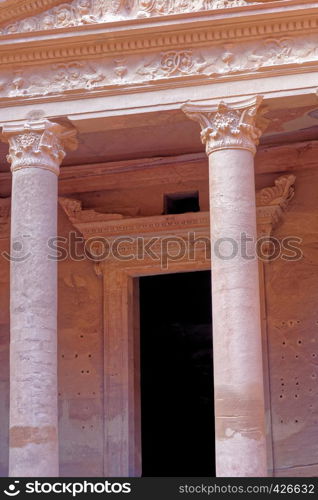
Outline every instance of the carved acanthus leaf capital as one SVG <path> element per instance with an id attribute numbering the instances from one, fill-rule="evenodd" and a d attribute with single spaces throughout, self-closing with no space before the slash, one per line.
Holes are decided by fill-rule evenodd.
<path id="1" fill-rule="evenodd" d="M 7 157 L 8 162 L 11 163 L 11 170 L 13 171 L 24 168 L 36 167 L 51 171 L 58 175 L 60 165 L 66 153 L 66 149 L 73 150 L 77 148 L 76 130 L 72 128 L 67 128 L 59 124 L 58 124 L 45 119 L 29 121 L 21 124 L 10 124 L 3 127 L 1 138 L 3 142 L 9 143 L 9 153 Z"/>
<path id="2" fill-rule="evenodd" d="M 259 95 L 250 99 L 233 102 L 228 104 L 223 101 L 217 105 L 198 105 L 190 103 L 186 103 L 182 108 L 186 115 L 200 124 L 202 130 L 201 135 L 202 142 L 206 145 L 206 149 L 208 155 L 215 151 L 225 149 L 242 149 L 250 151 L 255 154 L 259 139 L 262 133 L 268 125 L 268 121 L 263 116 L 263 109 L 260 107 L 264 97 Z"/>

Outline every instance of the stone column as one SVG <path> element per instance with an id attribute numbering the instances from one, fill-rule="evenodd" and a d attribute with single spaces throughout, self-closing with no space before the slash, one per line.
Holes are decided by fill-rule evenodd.
<path id="1" fill-rule="evenodd" d="M 11 290 L 10 294 L 11 324 L 10 367 L 10 441 L 9 472 L 10 476 L 38 477 L 59 475 L 58 444 L 57 371 L 57 261 L 48 259 L 49 250 L 47 241 L 57 235 L 57 190 L 59 167 L 65 155 L 65 147 L 76 148 L 75 130 L 70 130 L 47 120 L 31 121 L 21 125 L 7 125 L 3 127 L 2 140 L 9 143 L 9 154 L 7 158 L 11 165 L 13 178 L 12 184 L 11 231 Z"/>
<path id="2" fill-rule="evenodd" d="M 228 104 L 222 103 L 217 106 L 187 104 L 182 108 L 189 117 L 199 122 L 202 128 L 201 137 L 206 146 L 209 162 L 210 200 L 212 250 L 212 285 L 213 339 L 216 441 L 216 472 L 219 477 L 267 476 L 265 432 L 265 416 L 260 313 L 260 298 L 258 268 L 255 247 L 257 238 L 254 169 L 254 156 L 262 128 L 265 124 L 258 111 L 263 97 L 257 97 L 252 99 Z"/>

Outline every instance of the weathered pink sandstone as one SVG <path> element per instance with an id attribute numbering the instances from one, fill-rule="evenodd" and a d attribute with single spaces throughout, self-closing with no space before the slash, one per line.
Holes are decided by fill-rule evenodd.
<path id="1" fill-rule="evenodd" d="M 57 234 L 57 210 L 59 166 L 64 156 L 64 147 L 74 147 L 74 133 L 54 123 L 44 120 L 4 128 L 2 138 L 9 143 L 9 159 L 12 171 L 11 238 L 10 328 L 10 429 L 9 440 L 10 444 L 9 465 L 10 476 L 59 476 L 58 443 L 57 369 L 57 258 L 49 258 L 49 243 Z"/>

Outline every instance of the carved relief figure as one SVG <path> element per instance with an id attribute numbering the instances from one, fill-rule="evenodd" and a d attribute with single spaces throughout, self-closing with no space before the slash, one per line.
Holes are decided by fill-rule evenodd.
<path id="1" fill-rule="evenodd" d="M 55 20 L 53 15 L 48 14 L 43 17 L 42 26 L 42 27 L 44 30 L 53 29 L 55 26 Z"/>
<path id="2" fill-rule="evenodd" d="M 248 5 L 248 3 L 244 0 L 138 0 L 138 8 L 137 17 L 148 17 L 152 15 L 161 15 L 174 14 L 178 13 L 223 8 L 227 8 Z"/>
<path id="3" fill-rule="evenodd" d="M 127 68 L 125 59 L 121 58 L 114 61 L 115 65 L 115 70 L 114 68 L 115 74 L 119 77 L 119 81 L 122 81 L 128 72 L 128 68 Z"/>
<path id="4" fill-rule="evenodd" d="M 22 31 L 25 32 L 29 32 L 33 31 L 37 29 L 37 23 L 36 18 L 28 18 L 28 19 L 21 21 Z"/>
<path id="5" fill-rule="evenodd" d="M 94 69 L 90 63 L 79 61 L 74 61 L 69 63 L 60 63 L 52 65 L 49 72 L 47 68 L 44 77 L 38 74 L 31 74 L 29 77 L 23 76 L 24 70 L 18 68 L 14 72 L 14 77 L 10 83 L 3 83 L 3 87 L 9 87 L 9 95 L 13 97 L 28 95 L 44 95 L 52 93 L 60 93 L 64 91 L 75 89 L 91 89 L 99 85 L 103 85 L 106 81 L 106 76 L 100 69 Z"/>
<path id="6" fill-rule="evenodd" d="M 94 87 L 96 83 L 100 82 L 105 80 L 105 76 L 101 72 L 97 72 L 93 70 L 90 66 L 86 65 L 81 62 L 73 62 L 71 63 L 61 63 L 53 66 L 53 69 L 57 70 L 55 74 L 54 79 L 58 86 L 66 89 L 81 88 L 85 87 L 90 88 Z"/>
<path id="7" fill-rule="evenodd" d="M 73 26 L 76 24 L 75 14 L 74 10 L 71 6 L 63 4 L 55 9 L 54 10 L 56 22 L 55 21 L 55 26 L 58 28 Z"/>

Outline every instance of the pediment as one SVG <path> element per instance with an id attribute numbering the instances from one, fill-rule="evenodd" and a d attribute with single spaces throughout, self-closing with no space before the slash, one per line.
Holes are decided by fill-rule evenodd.
<path id="1" fill-rule="evenodd" d="M 248 0 L 75 0 L 61 3 L 61 0 L 27 0 L 23 2 L 15 0 L 6 0 L 0 8 L 0 34 L 4 35 L 9 34 L 47 30 L 102 23 L 176 14 L 240 7 L 267 2 L 273 0 L 260 0 L 256 1 Z M 15 20 L 23 11 L 32 13 L 36 12 L 36 15 L 31 15 Z M 13 21 L 5 22 L 11 10 Z M 37 12 L 39 4 L 43 11 Z M 1 17 L 1 12 L 7 15 Z"/>
<path id="2" fill-rule="evenodd" d="M 30 15 L 35 16 L 59 4 L 66 0 L 0 0 L 0 25 L 4 25 L 19 19 L 21 20 L 26 18 L 30 16 Z"/>

